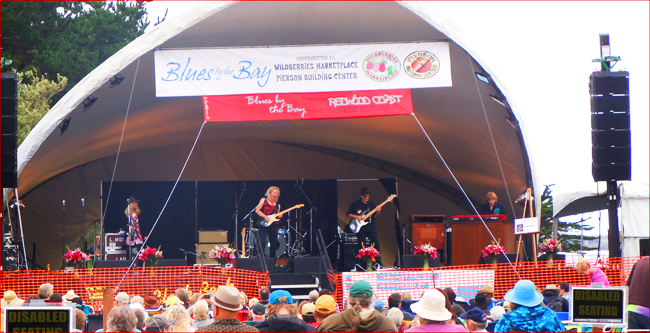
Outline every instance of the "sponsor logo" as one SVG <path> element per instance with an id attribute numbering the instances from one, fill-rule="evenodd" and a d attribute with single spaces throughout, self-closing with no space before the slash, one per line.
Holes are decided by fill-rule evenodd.
<path id="1" fill-rule="evenodd" d="M 404 63 L 404 67 L 407 74 L 412 77 L 418 79 L 425 79 L 429 78 L 433 76 L 439 71 L 440 65 L 438 58 L 433 54 L 429 52 L 425 51 L 412 52 L 405 60 Z"/>
<path id="2" fill-rule="evenodd" d="M 363 62 L 363 71 L 369 78 L 375 81 L 382 82 L 389 81 L 397 77 L 401 70 L 400 60 L 393 54 L 385 51 L 377 51 L 368 55 Z"/>

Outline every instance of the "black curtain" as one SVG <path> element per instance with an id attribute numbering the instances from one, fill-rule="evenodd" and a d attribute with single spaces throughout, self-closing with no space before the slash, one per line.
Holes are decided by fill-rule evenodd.
<path id="1" fill-rule="evenodd" d="M 108 199 L 104 223 L 106 233 L 116 233 L 121 229 L 127 231 L 127 218 L 124 212 L 127 206 L 126 200 L 131 196 L 141 200 L 139 204 L 142 211 L 138 218 L 143 238 L 148 235 L 160 213 L 172 189 L 174 182 L 114 182 L 109 199 L 108 194 L 110 182 L 103 182 L 103 196 L 104 200 Z M 165 259 L 184 259 L 184 253 L 178 249 L 194 250 L 195 211 L 194 202 L 195 182 L 179 182 L 156 226 L 145 245 L 152 247 L 160 246 Z"/>
<path id="2" fill-rule="evenodd" d="M 191 181 L 179 182 L 147 245 L 153 247 L 161 246 L 165 258 L 174 259 L 184 258 L 184 253 L 179 248 L 191 251 L 195 250 L 199 230 L 228 230 L 228 243 L 234 244 L 235 234 L 240 235 L 243 227 L 248 227 L 248 219 L 242 220 L 258 203 L 270 186 L 279 186 L 281 193 L 279 202 L 283 210 L 298 204 L 304 204 L 304 208 L 296 209 L 285 215 L 280 222 L 280 228 L 287 229 L 289 218 L 292 227 L 303 233 L 309 230 L 310 218 L 309 212 L 313 206 L 313 231 L 315 236 L 319 228 L 326 244 L 331 244 L 337 233 L 337 180 L 302 180 L 261 181 Z M 149 233 L 173 186 L 173 182 L 113 182 L 105 220 L 105 231 L 111 234 L 126 229 L 127 218 L 124 214 L 127 199 L 132 195 L 141 200 L 140 205 L 142 212 L 139 218 L 143 237 Z M 335 258 L 336 252 L 335 245 L 328 248 L 330 256 Z M 309 233 L 304 244 L 305 250 L 310 251 Z M 104 182 L 104 199 L 108 194 L 109 182 Z M 254 227 L 257 227 L 257 215 L 253 213 Z M 188 256 L 188 261 L 191 265 L 196 259 L 192 256 Z M 314 242 L 313 255 L 319 251 Z M 291 240 L 295 240 L 295 233 L 292 228 Z M 238 223 L 236 229 L 235 215 L 236 211 Z M 241 235 L 237 240 L 241 248 Z"/>
<path id="3" fill-rule="evenodd" d="M 396 238 L 398 246 L 398 255 L 396 259 L 395 266 L 403 266 L 402 260 L 404 253 L 402 245 L 403 239 L 402 234 L 402 230 L 399 219 L 400 208 L 399 201 L 399 197 L 393 198 L 393 202 L 396 208 L 396 215 L 394 218 L 394 227 L 396 231 Z M 397 194 L 397 178 L 380 178 L 379 181 L 385 189 L 388 195 Z"/>

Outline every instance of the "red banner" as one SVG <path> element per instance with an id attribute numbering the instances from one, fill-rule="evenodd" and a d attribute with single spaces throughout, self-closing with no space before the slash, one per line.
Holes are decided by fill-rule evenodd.
<path id="1" fill-rule="evenodd" d="M 413 110 L 410 89 L 396 89 L 394 90 L 354 91 L 338 92 L 259 94 L 234 95 L 222 96 L 203 96 L 204 112 L 204 119 L 208 122 L 293 120 L 366 117 L 411 114 Z"/>

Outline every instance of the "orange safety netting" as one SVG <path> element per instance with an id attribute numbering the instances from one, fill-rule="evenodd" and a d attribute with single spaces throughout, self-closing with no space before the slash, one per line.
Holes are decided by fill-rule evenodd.
<path id="1" fill-rule="evenodd" d="M 27 299 L 30 295 L 36 295 L 41 284 L 50 282 L 54 287 L 54 292 L 65 295 L 69 289 L 73 291 L 96 310 L 102 310 L 103 289 L 119 287 L 115 292 L 125 292 L 130 295 L 143 295 L 152 293 L 159 297 L 162 304 L 169 296 L 173 296 L 177 288 L 185 288 L 192 293 L 207 293 L 211 290 L 215 290 L 222 285 L 232 285 L 250 297 L 257 297 L 260 286 L 268 286 L 268 274 L 258 272 L 231 268 L 223 269 L 211 266 L 184 266 L 180 267 L 139 267 L 133 268 L 127 272 L 127 268 L 101 268 L 47 271 L 42 270 L 20 271 L 2 271 L 2 291 L 9 290 L 15 291 L 19 298 Z"/>
<path id="2" fill-rule="evenodd" d="M 229 268 L 225 269 L 209 266 L 190 266 L 186 267 L 140 267 L 129 270 L 125 268 L 103 268 L 50 271 L 37 270 L 25 271 L 2 271 L 2 291 L 9 290 L 15 291 L 19 297 L 24 299 L 37 293 L 39 286 L 43 283 L 51 283 L 54 287 L 54 292 L 64 295 L 68 290 L 72 290 L 95 309 L 101 309 L 102 295 L 105 288 L 115 288 L 122 279 L 117 292 L 125 292 L 131 295 L 157 294 L 163 303 L 178 288 L 186 288 L 192 293 L 206 293 L 217 288 L 221 285 L 231 285 L 246 293 L 249 298 L 258 297 L 259 288 L 269 284 L 268 274 L 252 271 Z M 511 289 L 520 278 L 533 281 L 540 290 L 549 284 L 556 284 L 566 282 L 572 285 L 589 285 L 588 277 L 577 273 L 573 264 L 568 264 L 564 261 L 514 263 L 515 272 L 509 264 L 494 264 L 454 266 L 432 268 L 434 281 L 444 281 L 441 276 L 454 276 L 453 281 L 440 282 L 436 287 L 452 287 L 458 295 L 468 299 L 475 295 L 476 289 L 485 283 L 478 276 L 494 274 L 494 290 L 496 299 L 502 299 L 506 292 Z M 603 270 L 612 286 L 624 285 L 634 264 L 640 257 L 608 258 L 598 263 L 590 263 Z M 342 299 L 342 273 L 328 274 L 329 280 L 336 286 L 333 295 L 341 305 Z M 394 270 L 395 271 L 422 271 L 422 268 Z M 463 295 L 463 289 L 474 294 Z"/>

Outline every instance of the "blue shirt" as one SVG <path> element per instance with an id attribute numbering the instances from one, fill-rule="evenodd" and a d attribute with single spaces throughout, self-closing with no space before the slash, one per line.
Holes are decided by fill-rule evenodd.
<path id="1" fill-rule="evenodd" d="M 504 314 L 502 318 L 496 324 L 494 332 L 508 332 L 512 331 L 521 332 L 561 332 L 566 331 L 564 326 L 555 313 L 550 309 L 541 305 L 536 305 L 538 306 L 530 307 L 520 306 L 508 313 Z"/>

